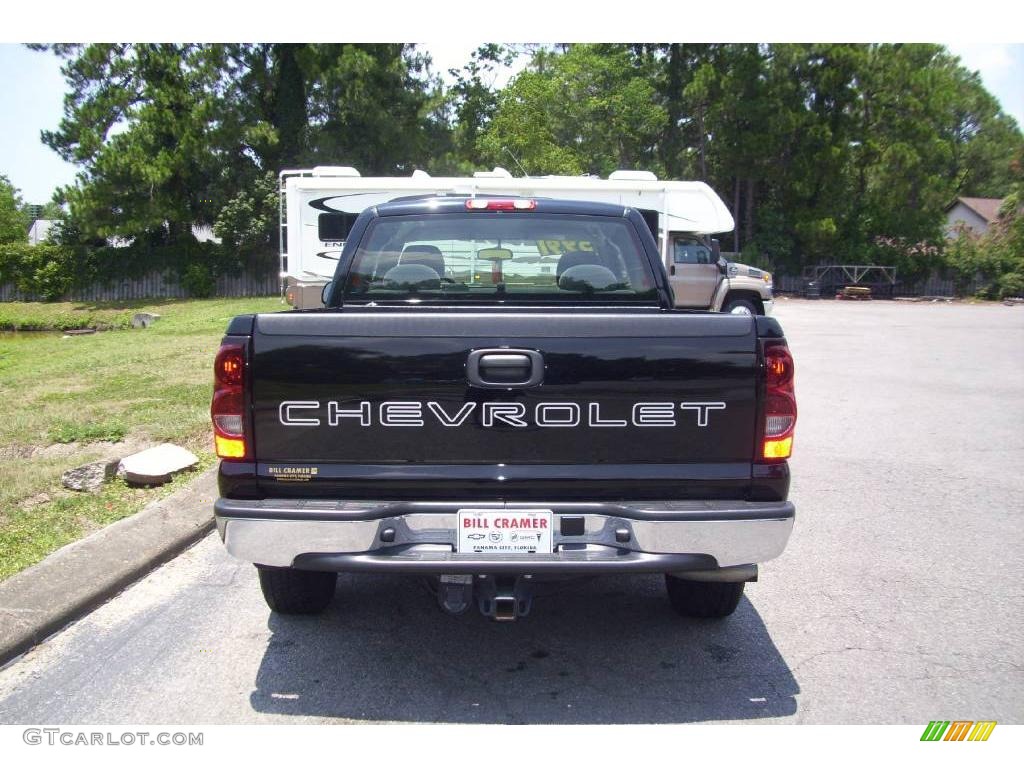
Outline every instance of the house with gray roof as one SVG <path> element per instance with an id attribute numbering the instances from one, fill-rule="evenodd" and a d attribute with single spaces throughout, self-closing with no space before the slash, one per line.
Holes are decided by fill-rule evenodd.
<path id="1" fill-rule="evenodd" d="M 999 210 L 1004 199 L 994 198 L 958 197 L 946 208 L 946 231 L 948 236 L 954 236 L 959 224 L 962 224 L 979 236 L 985 234 L 992 223 L 998 219 Z"/>

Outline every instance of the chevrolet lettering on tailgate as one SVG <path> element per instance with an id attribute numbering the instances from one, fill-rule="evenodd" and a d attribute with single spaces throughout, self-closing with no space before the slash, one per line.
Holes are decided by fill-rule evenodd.
<path id="1" fill-rule="evenodd" d="M 677 409 L 690 413 L 697 427 L 708 427 L 710 412 L 727 409 L 725 402 L 637 402 L 629 410 L 629 418 L 609 418 L 603 414 L 600 403 L 545 402 L 536 404 L 527 416 L 527 408 L 523 403 L 487 402 L 479 405 L 479 424 L 485 427 L 500 425 L 525 428 L 533 424 L 540 427 L 626 427 L 630 425 L 640 427 L 676 427 Z M 466 423 L 476 412 L 478 403 L 467 403 L 451 413 L 439 402 L 384 401 L 375 408 L 372 402 L 364 401 L 345 407 L 336 401 L 295 401 L 283 401 L 278 408 L 279 422 L 285 426 L 309 426 L 355 424 L 364 427 L 373 426 L 375 412 L 379 426 L 392 427 L 422 427 L 428 417 L 445 427 L 458 427 Z"/>

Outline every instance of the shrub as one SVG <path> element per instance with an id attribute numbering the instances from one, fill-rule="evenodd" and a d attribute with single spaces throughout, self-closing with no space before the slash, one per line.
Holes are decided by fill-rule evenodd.
<path id="1" fill-rule="evenodd" d="M 1019 297 L 1024 297 L 1024 272 L 1012 272 L 1001 275 L 996 282 L 996 287 L 998 298 Z"/>
<path id="2" fill-rule="evenodd" d="M 908 286 L 913 286 L 925 279 L 937 269 L 941 269 L 944 265 L 941 247 L 925 241 L 911 242 L 907 238 L 878 236 L 873 239 L 872 248 L 867 263 L 872 263 L 896 267 L 898 276 L 901 282 Z"/>
<path id="3" fill-rule="evenodd" d="M 213 295 L 216 285 L 216 279 L 209 265 L 203 263 L 195 262 L 187 266 L 181 274 L 181 284 L 188 292 L 191 297 L 198 298 L 207 298 Z"/>
<path id="4" fill-rule="evenodd" d="M 0 284 L 12 282 L 19 291 L 49 301 L 57 300 L 69 291 L 75 280 L 75 255 L 73 249 L 61 245 L 45 244 L 33 245 L 18 243 L 0 246 Z"/>

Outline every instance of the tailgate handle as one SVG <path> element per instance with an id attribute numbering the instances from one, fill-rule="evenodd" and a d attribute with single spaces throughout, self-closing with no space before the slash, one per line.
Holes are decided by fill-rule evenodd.
<path id="1" fill-rule="evenodd" d="M 541 354 L 532 350 L 487 349 L 470 352 L 466 367 L 468 383 L 478 387 L 493 388 L 517 388 L 534 386 L 542 382 L 544 373 L 544 364 Z"/>

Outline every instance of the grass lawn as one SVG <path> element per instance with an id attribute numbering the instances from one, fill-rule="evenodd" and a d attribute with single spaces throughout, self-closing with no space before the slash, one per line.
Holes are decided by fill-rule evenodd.
<path id="1" fill-rule="evenodd" d="M 54 550 L 106 524 L 126 516 L 191 479 L 188 473 L 162 489 L 134 489 L 116 479 L 95 495 L 65 490 L 60 482 L 61 472 L 89 461 L 118 455 L 168 440 L 189 448 L 200 457 L 200 470 L 213 465 L 208 414 L 214 355 L 229 318 L 241 313 L 277 311 L 285 308 L 277 298 L 259 298 L 72 304 L 0 303 L 0 328 L 53 328 L 110 327 L 122 329 L 68 337 L 58 333 L 0 333 L 0 580 L 36 562 Z M 160 313 L 161 319 L 148 329 L 124 329 L 135 311 Z"/>

